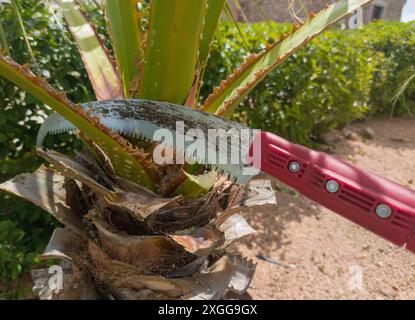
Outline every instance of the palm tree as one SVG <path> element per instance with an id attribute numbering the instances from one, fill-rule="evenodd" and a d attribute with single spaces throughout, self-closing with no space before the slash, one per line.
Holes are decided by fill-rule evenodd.
<path id="1" fill-rule="evenodd" d="M 47 270 L 34 271 L 35 288 L 41 298 L 52 299 L 114 298 L 119 299 L 219 299 L 246 293 L 256 268 L 253 263 L 227 249 L 234 240 L 253 232 L 240 214 L 248 208 L 275 204 L 274 192 L 257 185 L 240 186 L 226 176 L 202 165 L 157 165 L 149 155 L 156 145 L 152 142 L 118 133 L 101 124 L 100 120 L 48 84 L 45 79 L 32 73 L 27 65 L 21 66 L 2 53 L 0 57 L 0 74 L 47 105 L 74 125 L 85 147 L 73 158 L 39 146 L 37 153 L 52 165 L 39 167 L 33 174 L 23 174 L 1 185 L 1 189 L 31 201 L 56 217 L 66 227 L 56 229 L 42 258 L 61 260 L 64 273 L 64 290 L 56 291 L 48 285 L 49 276 Z M 228 117 L 253 88 L 286 59 L 326 29 L 371 0 L 343 0 L 326 8 L 317 14 L 311 13 L 309 19 L 258 53 L 247 57 L 242 65 L 238 66 L 204 102 L 199 105 L 199 94 L 212 43 L 223 9 L 229 10 L 225 0 L 115 0 L 97 1 L 104 8 L 115 59 L 113 59 L 76 0 L 55 0 L 62 8 L 66 22 L 76 42 L 96 96 L 97 100 L 136 98 L 174 103 Z M 41 131 L 53 133 L 65 130 L 51 120 L 45 122 Z"/>

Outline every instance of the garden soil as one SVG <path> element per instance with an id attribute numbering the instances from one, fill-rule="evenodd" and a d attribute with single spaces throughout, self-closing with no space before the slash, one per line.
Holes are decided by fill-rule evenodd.
<path id="1" fill-rule="evenodd" d="M 258 232 L 235 245 L 235 248 L 243 252 L 257 263 L 257 271 L 248 294 L 255 299 L 415 299 L 415 255 L 393 245 L 371 233 L 288 189 L 277 182 L 277 193 L 278 207 L 276 211 L 255 212 L 248 217 L 249 222 Z M 352 125 L 342 132 L 327 137 L 328 144 L 332 146 L 334 154 L 361 167 L 409 187 L 415 190 L 415 117 L 375 119 Z"/>

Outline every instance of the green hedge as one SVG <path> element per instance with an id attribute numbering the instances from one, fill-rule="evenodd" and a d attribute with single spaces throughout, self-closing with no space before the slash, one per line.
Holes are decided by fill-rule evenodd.
<path id="1" fill-rule="evenodd" d="M 415 24 L 377 22 L 373 23 L 361 30 L 332 30 L 325 33 L 285 62 L 251 93 L 238 110 L 235 118 L 261 129 L 275 132 L 295 142 L 312 145 L 322 141 L 322 136 L 328 131 L 341 128 L 353 121 L 375 113 L 392 113 L 392 105 L 391 100 L 395 92 L 409 76 L 415 72 Z M 236 44 L 233 37 L 238 34 L 232 24 L 223 24 L 207 72 L 207 80 L 202 94 L 206 95 L 217 82 L 232 70 L 230 66 L 240 63 L 247 52 L 241 38 Z M 280 34 L 289 30 L 290 26 L 271 23 L 242 26 L 246 41 L 251 48 L 263 47 L 266 39 L 270 42 L 278 38 Z M 415 108 L 415 87 L 413 83 L 406 93 L 406 99 L 399 100 L 393 112 L 395 116 Z"/>
<path id="2" fill-rule="evenodd" d="M 67 32 L 63 33 L 58 30 L 49 30 L 49 13 L 40 1 L 20 1 L 22 8 L 22 14 L 36 60 L 36 65 L 32 62 L 22 37 L 22 33 L 11 6 L 6 4 L 0 11 L 0 20 L 6 30 L 8 41 L 13 58 L 20 63 L 30 63 L 36 72 L 44 75 L 55 87 L 66 90 L 69 96 L 77 101 L 87 101 L 94 98 L 79 56 L 76 47 L 72 45 Z M 18 198 L 5 193 L 0 193 L 0 298 L 11 298 L 22 297 L 29 289 L 25 282 L 15 282 L 21 275 L 38 263 L 37 254 L 44 249 L 56 223 L 50 215 L 45 213 L 40 209 Z M 46 108 L 5 80 L 0 78 L 0 182 L 5 181 L 23 172 L 32 172 L 37 169 L 42 162 L 35 154 L 35 147 L 36 135 L 39 128 L 39 119 L 45 117 Z M 47 142 L 49 146 L 69 152 L 80 144 L 68 135 L 61 135 L 53 137 L 49 137 Z"/>
<path id="3" fill-rule="evenodd" d="M 391 23 L 376 23 L 360 31 L 330 31 L 291 58 L 268 77 L 266 81 L 254 90 L 238 110 L 235 118 L 247 122 L 252 126 L 276 132 L 294 141 L 313 145 L 327 131 L 345 126 L 352 121 L 372 113 L 391 112 L 390 98 L 400 85 L 410 74 L 414 61 L 414 25 Z M 0 193 L 0 297 L 23 297 L 23 286 L 15 280 L 37 263 L 37 253 L 43 250 L 56 223 L 50 216 L 39 209 L 10 195 Z M 23 8 L 22 13 L 37 62 L 33 68 L 39 73 L 43 73 L 55 87 L 68 91 L 69 97 L 78 102 L 93 100 L 94 97 L 79 55 L 67 31 L 49 30 L 49 14 L 40 1 L 26 0 L 21 2 Z M 37 118 L 44 117 L 46 108 L 0 78 L 0 181 L 4 181 L 20 173 L 34 171 L 41 163 L 34 151 L 36 133 L 39 127 Z M 206 74 L 206 81 L 202 91 L 203 97 L 231 70 L 231 66 L 240 63 L 247 52 L 244 47 L 259 48 L 265 46 L 265 40 L 271 42 L 279 37 L 280 33 L 288 30 L 289 26 L 265 23 L 242 27 L 247 39 L 245 46 L 233 26 L 225 23 L 221 26 Z M 14 59 L 21 63 L 30 63 L 21 33 L 11 8 L 7 6 L 0 13 L 0 20 L 6 29 Z M 49 136 L 46 145 L 68 152 L 79 146 L 79 142 L 69 135 Z M 414 89 L 413 85 L 406 95 L 412 99 L 400 100 L 394 112 L 400 114 L 414 107 Z M 104 33 L 104 21 L 96 12 L 91 15 L 100 29 Z"/>

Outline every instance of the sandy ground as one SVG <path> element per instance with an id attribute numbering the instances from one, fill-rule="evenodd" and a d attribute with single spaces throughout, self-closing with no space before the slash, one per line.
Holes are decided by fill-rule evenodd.
<path id="1" fill-rule="evenodd" d="M 237 248 L 257 263 L 257 271 L 248 293 L 255 299 L 415 299 L 415 255 L 397 247 L 325 209 L 283 187 L 281 192 L 277 192 L 278 206 L 277 211 L 256 213 L 248 217 L 249 222 L 259 232 L 237 244 Z M 349 140 L 342 135 L 334 135 L 329 138 L 334 146 L 334 153 L 340 157 L 378 174 L 415 189 L 415 118 L 390 119 L 386 118 L 372 120 L 349 127 Z M 360 133 L 369 126 L 374 132 L 374 139 L 364 139 Z M 261 260 L 258 254 L 283 264 L 279 265 Z"/>

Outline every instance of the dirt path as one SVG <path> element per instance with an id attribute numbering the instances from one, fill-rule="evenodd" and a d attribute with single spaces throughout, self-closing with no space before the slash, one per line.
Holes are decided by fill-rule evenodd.
<path id="1" fill-rule="evenodd" d="M 249 292 L 254 299 L 415 299 L 415 255 L 398 248 L 391 244 L 304 198 L 286 190 L 277 194 L 279 204 L 277 212 L 257 213 L 248 217 L 249 223 L 259 231 L 236 246 L 253 260 L 258 263 L 256 275 Z M 348 130 L 358 133 L 369 126 L 374 132 L 374 140 L 366 140 L 357 134 L 349 134 L 349 140 L 343 137 L 333 139 L 335 146 L 335 154 L 342 158 L 415 189 L 415 118 L 385 119 L 370 120 L 364 123 L 351 126 Z M 287 266 L 280 266 L 258 259 L 257 254 L 279 261 Z"/>

